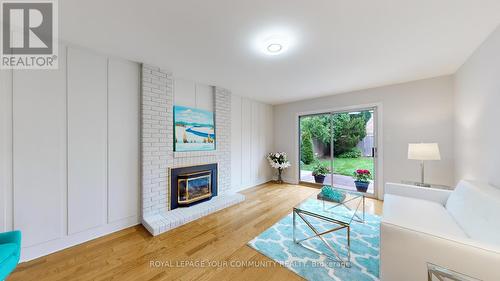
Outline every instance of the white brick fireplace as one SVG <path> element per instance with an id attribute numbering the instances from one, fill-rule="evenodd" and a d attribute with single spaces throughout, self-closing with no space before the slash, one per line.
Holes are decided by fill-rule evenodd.
<path id="1" fill-rule="evenodd" d="M 156 235 L 196 219 L 240 202 L 244 200 L 244 196 L 230 191 L 231 183 L 231 157 L 230 153 L 231 125 L 230 117 L 231 111 L 231 91 L 218 87 L 214 87 L 216 144 L 216 151 L 190 152 L 173 152 L 173 130 L 174 82 L 172 74 L 157 67 L 144 64 L 142 68 L 142 132 L 142 223 L 152 234 Z M 210 200 L 190 207 L 169 210 L 169 169 L 173 168 L 205 164 L 218 163 L 218 195 Z"/>

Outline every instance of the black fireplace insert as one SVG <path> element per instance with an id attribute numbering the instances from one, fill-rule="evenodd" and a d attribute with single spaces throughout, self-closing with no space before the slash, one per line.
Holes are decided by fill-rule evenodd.
<path id="1" fill-rule="evenodd" d="M 170 210 L 171 210 L 181 207 L 188 207 L 211 199 L 212 197 L 217 196 L 217 164 L 204 164 L 206 165 L 201 165 L 177 168 L 170 169 Z"/>

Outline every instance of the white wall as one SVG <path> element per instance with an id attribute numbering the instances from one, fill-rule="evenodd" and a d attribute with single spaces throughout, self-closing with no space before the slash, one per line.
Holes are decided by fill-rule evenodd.
<path id="1" fill-rule="evenodd" d="M 298 169 L 298 148 L 297 115 L 304 112 L 324 110 L 376 103 L 382 104 L 382 121 L 383 136 L 382 144 L 383 152 L 383 179 L 380 183 L 391 181 L 399 182 L 404 179 L 409 180 L 419 180 L 419 162 L 407 160 L 407 145 L 411 142 L 439 142 L 442 156 L 442 161 L 428 162 L 426 166 L 426 181 L 441 184 L 452 184 L 454 180 L 453 165 L 454 156 L 453 151 L 453 81 L 451 76 L 436 78 L 359 91 L 274 106 L 274 129 L 275 149 L 289 153 L 292 166 L 284 174 L 286 181 L 297 182 L 299 174 Z"/>
<path id="2" fill-rule="evenodd" d="M 66 53 L 62 48 L 60 55 L 62 59 L 60 69 L 53 71 L 13 71 L 13 178 L 13 209 L 14 229 L 19 229 L 23 231 L 23 247 L 29 247 L 60 238 L 64 235 L 65 207 L 64 201 L 66 188 L 66 68 L 65 60 Z"/>
<path id="3" fill-rule="evenodd" d="M 266 159 L 267 153 L 272 152 L 274 147 L 273 120 L 273 110 L 272 106 L 235 95 L 233 94 L 231 98 L 231 175 L 232 189 L 236 191 L 267 182 L 272 179 L 272 172 Z"/>
<path id="4" fill-rule="evenodd" d="M 499 112 L 500 102 L 500 29 L 499 27 L 476 51 L 459 70 L 455 77 L 455 89 L 456 97 L 455 112 L 456 116 L 455 131 L 456 144 L 455 148 L 456 166 L 456 181 L 463 179 L 470 179 L 489 182 L 494 185 L 500 187 L 500 179 L 498 171 L 500 166 L 500 116 Z"/>
<path id="5" fill-rule="evenodd" d="M 107 223 L 113 223 L 131 217 L 139 217 L 140 196 L 137 192 L 140 185 L 140 177 L 138 171 L 140 171 L 140 150 L 138 137 L 140 134 L 140 112 L 139 108 L 140 100 L 140 88 L 139 73 L 140 69 L 137 63 L 125 60 L 114 58 L 109 58 L 108 63 L 108 114 L 108 187 L 107 194 L 108 198 L 107 211 Z"/>
<path id="6" fill-rule="evenodd" d="M 1 230 L 20 229 L 23 233 L 22 260 L 27 260 L 80 243 L 135 224 L 139 223 L 139 109 L 139 87 L 140 71 L 139 64 L 115 58 L 110 58 L 79 48 L 60 46 L 60 69 L 53 71 L 13 71 L 12 75 L 6 71 L 1 72 L 1 124 L 0 153 L 1 175 L 0 198 L 2 202 L 0 213 Z"/>
<path id="7" fill-rule="evenodd" d="M 214 91 L 213 86 L 197 83 L 193 81 L 179 78 L 175 78 L 174 83 L 174 105 L 176 105 L 192 107 L 214 112 L 215 109 L 214 104 Z"/>
<path id="8" fill-rule="evenodd" d="M 0 70 L 0 231 L 4 231 L 12 229 L 12 146 L 12 71 Z"/>

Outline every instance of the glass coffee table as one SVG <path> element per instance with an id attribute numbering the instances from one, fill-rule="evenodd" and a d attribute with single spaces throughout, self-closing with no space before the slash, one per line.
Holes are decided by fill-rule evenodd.
<path id="1" fill-rule="evenodd" d="M 350 226 L 353 221 L 364 223 L 365 215 L 365 193 L 337 189 L 346 195 L 345 199 L 341 202 L 335 202 L 324 199 L 315 195 L 303 201 L 293 208 L 293 239 L 295 243 L 305 248 L 327 257 L 333 260 L 346 264 L 346 266 L 350 266 Z M 347 245 L 337 245 L 341 247 L 346 247 L 347 253 L 347 258 L 343 258 L 331 243 L 325 235 L 342 229 L 346 229 Z M 314 234 L 307 237 L 298 239 L 296 236 L 297 228 L 297 220 L 299 217 Z M 326 247 L 329 253 L 320 250 L 303 244 L 303 242 L 313 238 L 319 238 Z M 315 225 L 314 219 L 332 223 L 333 228 L 319 230 Z"/>

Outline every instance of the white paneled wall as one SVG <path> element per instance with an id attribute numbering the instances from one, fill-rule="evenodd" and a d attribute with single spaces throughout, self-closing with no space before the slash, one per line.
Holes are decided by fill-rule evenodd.
<path id="1" fill-rule="evenodd" d="M 209 111 L 213 113 L 215 109 L 214 100 L 214 88 L 213 86 L 197 83 L 191 80 L 184 79 L 178 78 L 174 78 L 174 105 L 193 107 Z"/>
<path id="2" fill-rule="evenodd" d="M 242 147 L 242 111 L 241 113 L 242 105 L 242 98 L 238 96 L 233 95 L 231 99 L 231 187 L 240 187 L 242 183 L 242 158 L 243 154 Z"/>
<path id="3" fill-rule="evenodd" d="M 109 59 L 108 62 L 108 218 L 108 223 L 117 221 L 128 217 L 139 216 L 139 199 L 137 186 L 140 186 L 140 174 L 127 171 L 140 171 L 140 146 L 138 140 L 140 137 L 140 126 L 138 120 L 140 120 L 140 97 L 138 94 L 140 91 L 140 66 L 136 63 L 128 61 L 116 59 Z"/>
<path id="4" fill-rule="evenodd" d="M 110 58 L 79 48 L 60 46 L 60 69 L 48 71 L 14 71 L 12 75 L 6 71 L 0 71 L 1 102 L 0 143 L 0 208 L 0 230 L 20 229 L 23 233 L 22 260 L 29 260 L 112 232 L 139 223 L 140 173 L 139 165 L 140 97 L 140 64 L 114 58 Z"/>
<path id="5" fill-rule="evenodd" d="M 196 107 L 196 85 L 194 81 L 184 79 L 176 78 L 174 81 L 174 104 L 176 105 L 192 107 Z M 212 109 L 213 111 L 213 106 Z"/>
<path id="6" fill-rule="evenodd" d="M 68 124 L 68 235 L 103 225 L 106 219 L 107 157 L 107 58 L 82 50 L 70 48 L 68 52 L 68 90 L 67 94 Z"/>
<path id="7" fill-rule="evenodd" d="M 231 100 L 231 181 L 233 190 L 239 190 L 254 186 L 271 180 L 272 176 L 272 171 L 269 167 L 266 157 L 267 153 L 273 151 L 273 110 L 272 106 L 241 97 L 237 96 L 233 94 Z"/>
<path id="8" fill-rule="evenodd" d="M 5 231 L 12 228 L 12 147 L 12 71 L 4 70 L 0 70 L 0 231 Z"/>
<path id="9" fill-rule="evenodd" d="M 241 126 L 240 128 L 241 132 L 241 136 L 233 135 L 232 134 L 233 142 L 241 142 L 242 158 L 238 161 L 241 161 L 241 173 L 242 173 L 240 182 L 238 186 L 251 186 L 252 181 L 252 174 L 251 163 L 252 155 L 251 151 L 252 141 L 252 111 L 251 100 L 245 98 L 241 98 L 241 111 L 234 110 L 234 114 L 239 114 L 236 112 L 241 112 Z M 233 126 L 238 126 L 238 124 L 233 124 Z"/>
<path id="10" fill-rule="evenodd" d="M 215 98 L 214 97 L 214 87 L 212 86 L 198 83 L 197 82 L 195 86 L 195 90 L 196 96 L 195 107 L 198 108 L 209 111 L 213 111 L 215 107 L 214 102 Z"/>
<path id="11" fill-rule="evenodd" d="M 61 58 L 60 69 L 52 71 L 14 71 L 13 76 L 14 94 L 13 101 L 13 181 L 15 185 L 13 202 L 14 210 L 14 229 L 23 229 L 23 246 L 30 246 L 60 238 L 63 234 L 65 217 L 63 212 L 66 186 L 66 76 L 64 48 L 60 52 Z"/>

